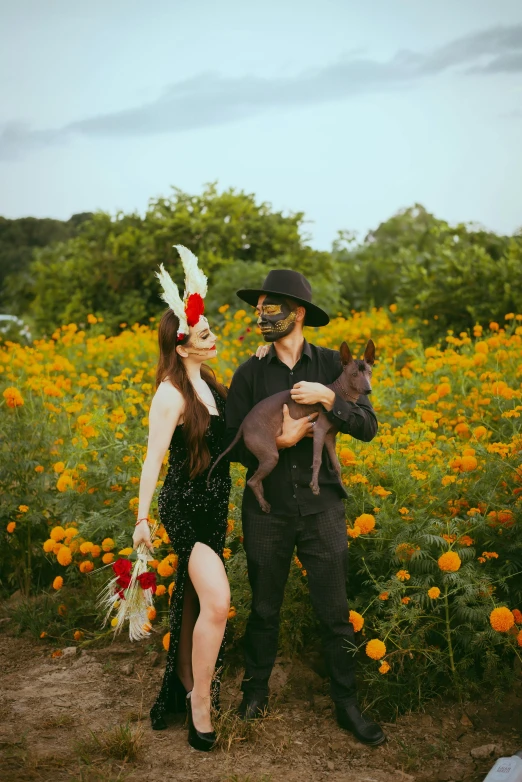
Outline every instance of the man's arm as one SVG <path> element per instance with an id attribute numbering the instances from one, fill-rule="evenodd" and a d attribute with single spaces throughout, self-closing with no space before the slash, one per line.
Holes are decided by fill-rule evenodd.
<path id="1" fill-rule="evenodd" d="M 340 432 L 350 435 L 356 439 L 369 443 L 377 435 L 378 426 L 377 419 L 373 408 L 367 396 L 361 395 L 356 402 L 346 401 L 337 394 L 333 394 L 333 401 L 331 401 L 331 393 L 323 403 L 328 419 L 338 426 Z M 331 402 L 332 407 L 328 409 Z"/>

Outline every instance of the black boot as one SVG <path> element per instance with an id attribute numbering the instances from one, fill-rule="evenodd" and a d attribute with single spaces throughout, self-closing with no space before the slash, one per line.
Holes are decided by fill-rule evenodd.
<path id="1" fill-rule="evenodd" d="M 193 721 L 191 703 L 191 693 L 188 693 L 186 699 L 188 723 L 188 742 L 190 746 L 199 751 L 210 751 L 215 746 L 216 740 L 216 735 L 215 731 L 209 732 L 201 732 L 196 729 Z"/>
<path id="2" fill-rule="evenodd" d="M 237 710 L 238 716 L 243 720 L 247 721 L 260 718 L 267 715 L 268 707 L 268 696 L 249 695 L 245 693 L 242 701 Z"/>
<path id="3" fill-rule="evenodd" d="M 371 746 L 376 746 L 382 744 L 386 738 L 382 730 L 378 724 L 365 718 L 357 704 L 350 705 L 336 704 L 336 710 L 337 722 L 341 728 L 351 731 L 358 740 Z"/>

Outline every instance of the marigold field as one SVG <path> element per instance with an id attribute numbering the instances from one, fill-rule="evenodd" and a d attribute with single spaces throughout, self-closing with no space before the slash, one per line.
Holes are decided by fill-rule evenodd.
<path id="1" fill-rule="evenodd" d="M 307 334 L 315 344 L 338 348 L 344 338 L 358 355 L 371 335 L 377 346 L 372 399 L 379 421 L 379 435 L 369 444 L 338 436 L 338 450 L 348 494 L 346 513 L 350 558 L 349 602 L 362 678 L 372 698 L 412 704 L 434 694 L 506 685 L 522 658 L 522 315 L 509 314 L 504 323 L 474 328 L 473 333 L 449 334 L 440 345 L 422 346 L 409 320 L 400 317 L 394 307 L 335 318 L 328 327 Z M 110 565 L 117 557 L 131 557 L 140 470 L 146 447 L 148 407 L 152 398 L 157 351 L 155 327 L 122 324 L 119 336 L 104 337 L 103 324 L 91 315 L 86 326 L 66 325 L 28 347 L 8 342 L 0 351 L 0 377 L 2 408 L 0 521 L 2 526 L 1 581 L 4 597 L 18 588 L 24 595 L 41 595 L 37 603 L 25 600 L 17 610 L 18 625 L 41 638 L 51 654 L 58 655 L 64 645 L 99 643 L 103 630 L 94 599 L 112 572 Z M 231 648 L 240 639 L 248 613 L 249 593 L 241 534 L 240 507 L 245 471 L 235 464 L 225 553 L 232 590 L 228 637 Z M 317 633 L 307 594 L 306 574 L 296 557 L 289 580 L 281 624 L 281 646 L 292 655 L 317 644 Z M 212 364 L 219 378 L 228 383 L 236 366 L 252 354 L 260 340 L 251 317 L 243 309 L 234 313 L 224 305 L 218 356 Z M 168 647 L 167 618 L 169 596 L 175 588 L 177 556 L 160 526 L 154 564 L 160 585 L 150 615 L 151 641 Z"/>

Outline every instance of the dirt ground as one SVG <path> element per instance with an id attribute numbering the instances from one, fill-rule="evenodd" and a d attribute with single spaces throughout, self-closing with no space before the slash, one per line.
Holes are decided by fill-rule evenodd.
<path id="1" fill-rule="evenodd" d="M 79 782 L 133 782 L 151 780 L 218 782 L 399 782 L 480 782 L 498 755 L 510 755 L 522 748 L 522 683 L 500 703 L 485 699 L 462 706 L 431 703 L 424 712 L 403 716 L 394 724 L 385 723 L 388 742 L 376 749 L 366 748 L 335 724 L 323 679 L 303 664 L 278 661 L 272 678 L 273 710 L 270 717 L 246 729 L 229 715 L 222 724 L 222 740 L 231 746 L 205 755 L 188 748 L 183 718 L 175 718 L 167 731 L 152 732 L 147 715 L 162 675 L 165 656 L 122 640 L 103 648 L 82 651 L 70 650 L 64 656 L 52 659 L 50 646 L 16 635 L 9 619 L 0 620 L 0 661 L 2 696 L 0 703 L 0 781 L 5 782 L 73 780 Z M 224 707 L 238 703 L 241 671 L 223 681 L 222 699 Z"/>

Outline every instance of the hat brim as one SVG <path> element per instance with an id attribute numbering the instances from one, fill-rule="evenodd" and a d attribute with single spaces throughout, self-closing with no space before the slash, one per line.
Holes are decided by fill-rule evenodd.
<path id="1" fill-rule="evenodd" d="M 318 327 L 327 325 L 330 319 L 327 313 L 319 307 L 304 299 L 279 291 L 260 289 L 241 289 L 235 293 L 239 298 L 255 308 L 260 295 L 267 295 L 271 294 L 290 299 L 305 307 L 306 313 L 304 325 L 314 327 Z"/>

